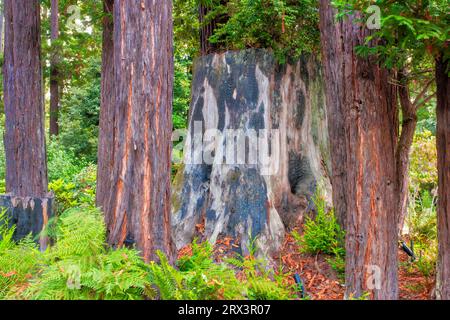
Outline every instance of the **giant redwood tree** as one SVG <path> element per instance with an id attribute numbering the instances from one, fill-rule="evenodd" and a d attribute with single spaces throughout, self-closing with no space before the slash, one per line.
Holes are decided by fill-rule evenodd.
<path id="1" fill-rule="evenodd" d="M 397 272 L 397 223 L 398 187 L 396 181 L 396 164 L 395 153 L 397 137 L 397 120 L 396 91 L 389 81 L 389 73 L 378 65 L 374 59 L 359 57 L 355 52 L 355 47 L 363 44 L 370 31 L 362 25 L 356 24 L 357 14 L 335 23 L 335 11 L 328 0 L 320 0 L 321 34 L 327 90 L 328 118 L 330 119 L 330 137 L 333 159 L 333 173 L 332 182 L 335 189 L 334 200 L 339 214 L 346 210 L 346 297 L 358 297 L 368 291 L 373 299 L 396 299 L 398 295 Z"/>
<path id="2" fill-rule="evenodd" d="M 59 107 L 60 94 L 59 89 L 59 51 L 58 47 L 57 42 L 59 35 L 59 10 L 58 6 L 59 2 L 58 0 L 51 0 L 51 13 L 50 17 L 51 40 L 52 45 L 50 75 L 50 135 L 58 135 L 59 129 L 58 119 Z"/>
<path id="3" fill-rule="evenodd" d="M 437 109 L 437 144 L 438 166 L 438 229 L 439 251 L 437 274 L 437 285 L 436 290 L 438 299 L 450 300 L 450 106 L 449 102 L 450 98 L 450 83 L 448 75 L 449 69 L 449 64 L 448 59 L 444 60 L 443 54 L 436 59 Z"/>
<path id="4" fill-rule="evenodd" d="M 20 197 L 45 197 L 47 193 L 47 173 L 44 122 L 44 110 L 42 94 L 40 22 L 40 1 L 36 0 L 17 1 L 13 0 L 4 0 L 5 20 L 5 50 L 3 71 L 4 77 L 5 133 L 4 137 L 6 156 L 6 188 L 8 192 Z"/>
<path id="5" fill-rule="evenodd" d="M 104 0 L 103 3 L 104 14 L 103 19 L 103 33 L 102 56 L 101 94 L 98 153 L 97 187 L 96 198 L 96 205 L 101 208 L 106 208 L 106 202 L 110 193 L 110 175 L 113 165 L 114 134 L 113 130 L 114 118 L 114 89 L 114 44 L 113 39 L 114 31 L 113 12 L 114 0 Z"/>
<path id="6" fill-rule="evenodd" d="M 117 0 L 114 4 L 113 14 L 114 32 L 113 42 L 114 50 L 114 105 L 112 109 L 114 123 L 101 122 L 105 125 L 113 126 L 112 134 L 106 139 L 113 139 L 112 155 L 112 165 L 109 179 L 100 179 L 110 183 L 110 192 L 103 208 L 106 216 L 109 243 L 115 247 L 134 244 L 141 252 L 146 261 L 156 258 L 156 250 L 160 250 L 171 256 L 173 252 L 170 225 L 170 197 L 172 102 L 173 71 L 172 16 L 172 0 L 145 0 L 139 1 Z"/>

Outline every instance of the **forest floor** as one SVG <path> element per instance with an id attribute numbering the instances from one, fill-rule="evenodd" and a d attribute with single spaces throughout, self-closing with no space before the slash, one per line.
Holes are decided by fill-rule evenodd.
<path id="1" fill-rule="evenodd" d="M 307 297 L 312 300 L 340 300 L 344 299 L 345 289 L 343 275 L 339 275 L 331 266 L 329 262 L 332 257 L 327 255 L 321 254 L 314 255 L 302 253 L 298 244 L 290 233 L 287 235 L 282 248 L 278 257 L 274 257 L 275 264 L 274 269 L 282 272 L 286 280 L 289 285 L 295 285 L 294 275 L 298 274 L 301 278 L 304 285 L 304 290 Z M 434 276 L 426 277 L 421 273 L 409 262 L 409 258 L 406 253 L 399 248 L 399 296 L 400 300 L 425 300 L 432 299 L 432 292 L 435 285 L 435 281 Z M 239 247 L 232 238 L 224 238 L 216 243 L 214 247 L 214 255 L 217 262 L 222 261 L 225 256 L 230 256 L 230 252 L 233 252 L 235 248 Z M 188 246 L 179 251 L 180 256 L 190 253 L 191 248 Z M 197 225 L 199 233 L 202 234 L 204 230 L 204 225 Z"/>
<path id="2" fill-rule="evenodd" d="M 272 258 L 275 263 L 274 268 L 277 272 L 282 272 L 288 284 L 294 287 L 299 287 L 295 284 L 294 275 L 297 274 L 301 277 L 304 287 L 304 293 L 310 300 L 340 300 L 344 299 L 345 288 L 344 283 L 343 274 L 339 275 L 331 266 L 329 261 L 334 257 L 323 254 L 318 254 L 314 255 L 302 253 L 298 244 L 290 232 L 287 234 L 280 252 L 278 256 Z M 398 274 L 399 288 L 399 300 L 428 300 L 433 299 L 433 290 L 435 286 L 435 275 L 424 276 L 414 265 L 406 253 L 399 248 L 398 252 L 399 256 L 399 270 Z M 225 257 L 229 257 L 234 255 L 235 249 L 239 247 L 239 243 L 232 238 L 227 237 L 217 241 L 214 247 L 214 257 L 217 262 L 223 261 Z M 178 256 L 190 255 L 192 252 L 191 246 L 189 245 L 179 251 Z M 204 235 L 204 222 L 196 226 L 197 231 L 201 239 Z M 301 233 L 301 226 L 293 230 Z"/>
<path id="3" fill-rule="evenodd" d="M 289 277 L 288 281 L 292 284 L 294 284 L 293 274 L 297 273 L 302 278 L 307 295 L 313 300 L 340 300 L 344 298 L 345 289 L 343 279 L 339 279 L 338 273 L 332 268 L 327 260 L 329 256 L 321 254 L 313 255 L 301 253 L 300 249 L 294 238 L 289 234 L 286 238 L 281 253 L 281 258 L 278 259 L 283 267 L 283 271 Z M 426 277 L 415 268 L 410 265 L 409 258 L 406 253 L 399 249 L 399 296 L 400 300 L 430 300 L 435 283 L 434 277 Z"/>

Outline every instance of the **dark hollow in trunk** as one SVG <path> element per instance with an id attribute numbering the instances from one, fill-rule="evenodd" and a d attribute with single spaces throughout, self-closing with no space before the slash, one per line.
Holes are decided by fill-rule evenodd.
<path id="1" fill-rule="evenodd" d="M 205 222 L 204 237 L 213 243 L 230 236 L 239 245 L 238 251 L 248 255 L 249 241 L 255 240 L 259 253 L 268 257 L 279 249 L 284 237 L 286 227 L 290 229 L 301 222 L 304 213 L 314 209 L 312 197 L 320 183 L 325 194 L 331 194 L 329 179 L 329 160 L 326 117 L 321 67 L 312 57 L 305 57 L 282 66 L 278 64 L 271 52 L 264 50 L 245 50 L 205 56 L 195 61 L 189 129 L 183 169 L 178 172 L 173 189 L 173 226 L 177 247 L 180 248 L 190 243 L 196 235 L 196 226 Z M 202 149 L 196 142 L 198 134 L 206 146 L 212 147 L 212 153 L 205 149 L 203 160 L 190 155 L 202 154 Z M 221 134 L 214 144 L 207 135 L 213 130 Z M 260 157 L 267 152 L 270 156 L 266 166 Z M 236 157 L 237 149 L 242 150 L 241 158 Z M 215 162 L 209 160 L 209 154 L 213 155 Z M 240 132 L 242 136 L 232 137 Z M 234 140 L 236 146 L 230 148 Z M 225 156 L 230 149 L 230 156 Z"/>
<path id="2" fill-rule="evenodd" d="M 111 111 L 114 119 L 113 132 L 109 139 L 113 139 L 112 157 L 113 161 L 110 182 L 111 191 L 104 209 L 108 232 L 108 243 L 114 247 L 135 244 L 146 261 L 157 259 L 156 250 L 162 250 L 172 261 L 174 257 L 170 225 L 170 195 L 173 71 L 172 18 L 172 0 L 156 1 L 148 0 L 137 2 L 131 2 L 127 0 L 114 1 L 114 107 Z"/>

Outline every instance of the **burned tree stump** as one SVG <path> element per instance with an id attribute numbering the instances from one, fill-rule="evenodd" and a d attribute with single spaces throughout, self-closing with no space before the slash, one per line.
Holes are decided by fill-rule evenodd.
<path id="1" fill-rule="evenodd" d="M 272 53 L 264 49 L 248 50 L 203 56 L 195 63 L 189 126 L 184 151 L 184 164 L 174 180 L 172 203 L 172 221 L 174 237 L 178 249 L 188 244 L 196 237 L 201 236 L 213 242 L 229 236 L 238 244 L 240 253 L 247 254 L 249 242 L 254 240 L 259 253 L 269 257 L 279 249 L 284 238 L 285 232 L 299 223 L 306 212 L 313 208 L 312 198 L 320 183 L 326 196 L 331 199 L 330 169 L 325 100 L 322 81 L 321 67 L 311 55 L 283 65 L 277 63 Z"/>
<path id="2" fill-rule="evenodd" d="M 53 194 L 43 198 L 20 197 L 9 194 L 5 195 L 0 195 L 0 208 L 7 211 L 7 216 L 10 226 L 15 225 L 16 227 L 13 237 L 14 241 L 19 241 L 30 234 L 38 241 L 43 250 L 47 245 L 47 240 L 44 236 L 37 238 L 45 229 L 49 220 L 54 215 L 54 204 L 55 202 Z"/>

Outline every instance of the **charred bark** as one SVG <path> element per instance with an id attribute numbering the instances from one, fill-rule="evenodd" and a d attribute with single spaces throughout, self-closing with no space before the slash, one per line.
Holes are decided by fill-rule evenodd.
<path id="1" fill-rule="evenodd" d="M 59 77 L 59 64 L 60 60 L 59 53 L 59 48 L 56 44 L 59 36 L 59 15 L 58 0 L 51 0 L 51 37 L 52 49 L 51 56 L 50 79 L 50 136 L 54 135 L 58 135 L 59 131 L 58 117 L 59 111 L 59 107 L 60 95 L 59 88 L 60 84 Z"/>
<path id="2" fill-rule="evenodd" d="M 96 203 L 99 208 L 106 208 L 106 202 L 111 191 L 110 173 L 113 167 L 114 144 L 115 140 L 114 129 L 115 110 L 114 67 L 114 43 L 113 39 L 114 33 L 114 27 L 113 14 L 114 0 L 103 0 L 104 11 L 103 24 L 102 64 L 101 95 L 98 153 L 98 159 Z"/>
<path id="3" fill-rule="evenodd" d="M 161 250 L 173 260 L 174 248 L 172 244 L 170 221 L 170 191 L 173 69 L 172 18 L 172 1 L 168 0 L 159 1 L 149 0 L 131 3 L 127 0 L 114 1 L 114 129 L 113 166 L 111 172 L 111 193 L 104 209 L 108 231 L 108 242 L 114 247 L 135 244 L 147 261 L 157 258 L 155 250 Z"/>
<path id="4" fill-rule="evenodd" d="M 20 1 L 6 0 L 4 4 L 6 21 L 5 30 L 4 84 L 5 122 L 6 129 L 4 139 L 6 155 L 6 190 L 16 196 L 43 197 L 47 196 L 47 172 L 44 125 L 44 108 L 42 98 L 42 88 L 40 43 L 40 6 L 38 0 Z"/>
<path id="5" fill-rule="evenodd" d="M 437 274 L 437 286 L 436 291 L 438 299 L 446 300 L 450 300 L 450 103 L 450 83 L 448 75 L 448 60 L 444 62 L 443 57 L 439 57 L 436 62 L 437 105 L 437 143 L 438 165 L 438 230 L 439 252 Z"/>
<path id="6" fill-rule="evenodd" d="M 192 89 L 191 112 L 183 170 L 179 171 L 173 190 L 173 223 L 175 239 L 178 249 L 188 244 L 196 237 L 215 243 L 231 237 L 234 242 L 234 249 L 247 256 L 250 242 L 254 241 L 259 255 L 269 258 L 280 248 L 284 239 L 285 229 L 290 230 L 301 223 L 304 216 L 314 210 L 313 197 L 320 184 L 326 197 L 330 194 L 327 125 L 322 77 L 320 64 L 312 56 L 303 56 L 298 60 L 280 66 L 270 51 L 259 49 L 250 49 L 202 56 L 195 63 Z M 198 225 L 204 225 L 204 231 L 195 233 Z"/>
<path id="7" fill-rule="evenodd" d="M 345 179 L 346 219 L 346 297 L 358 297 L 368 291 L 373 299 L 396 299 L 398 295 L 397 270 L 397 220 L 398 192 L 396 176 L 396 160 L 395 156 L 398 133 L 397 97 L 395 87 L 389 83 L 390 74 L 371 59 L 364 59 L 356 55 L 354 48 L 365 43 L 369 30 L 354 23 L 355 15 L 333 25 L 335 13 L 329 1 L 321 0 L 320 7 L 322 22 L 322 41 L 325 52 L 325 60 L 331 57 L 332 63 L 325 61 L 326 78 L 335 82 L 327 81 L 327 96 L 339 92 L 337 96 L 329 96 L 328 102 L 337 105 L 329 106 L 329 111 L 334 113 L 328 115 L 332 122 L 337 113 L 341 113 L 338 130 L 346 137 L 339 158 L 346 154 L 345 162 L 340 163 L 347 171 Z M 342 209 L 343 205 L 339 203 L 339 197 L 334 197 L 338 199 L 337 207 Z M 335 139 L 333 143 L 342 143 L 342 140 Z M 332 146 L 333 155 L 336 146 Z"/>

